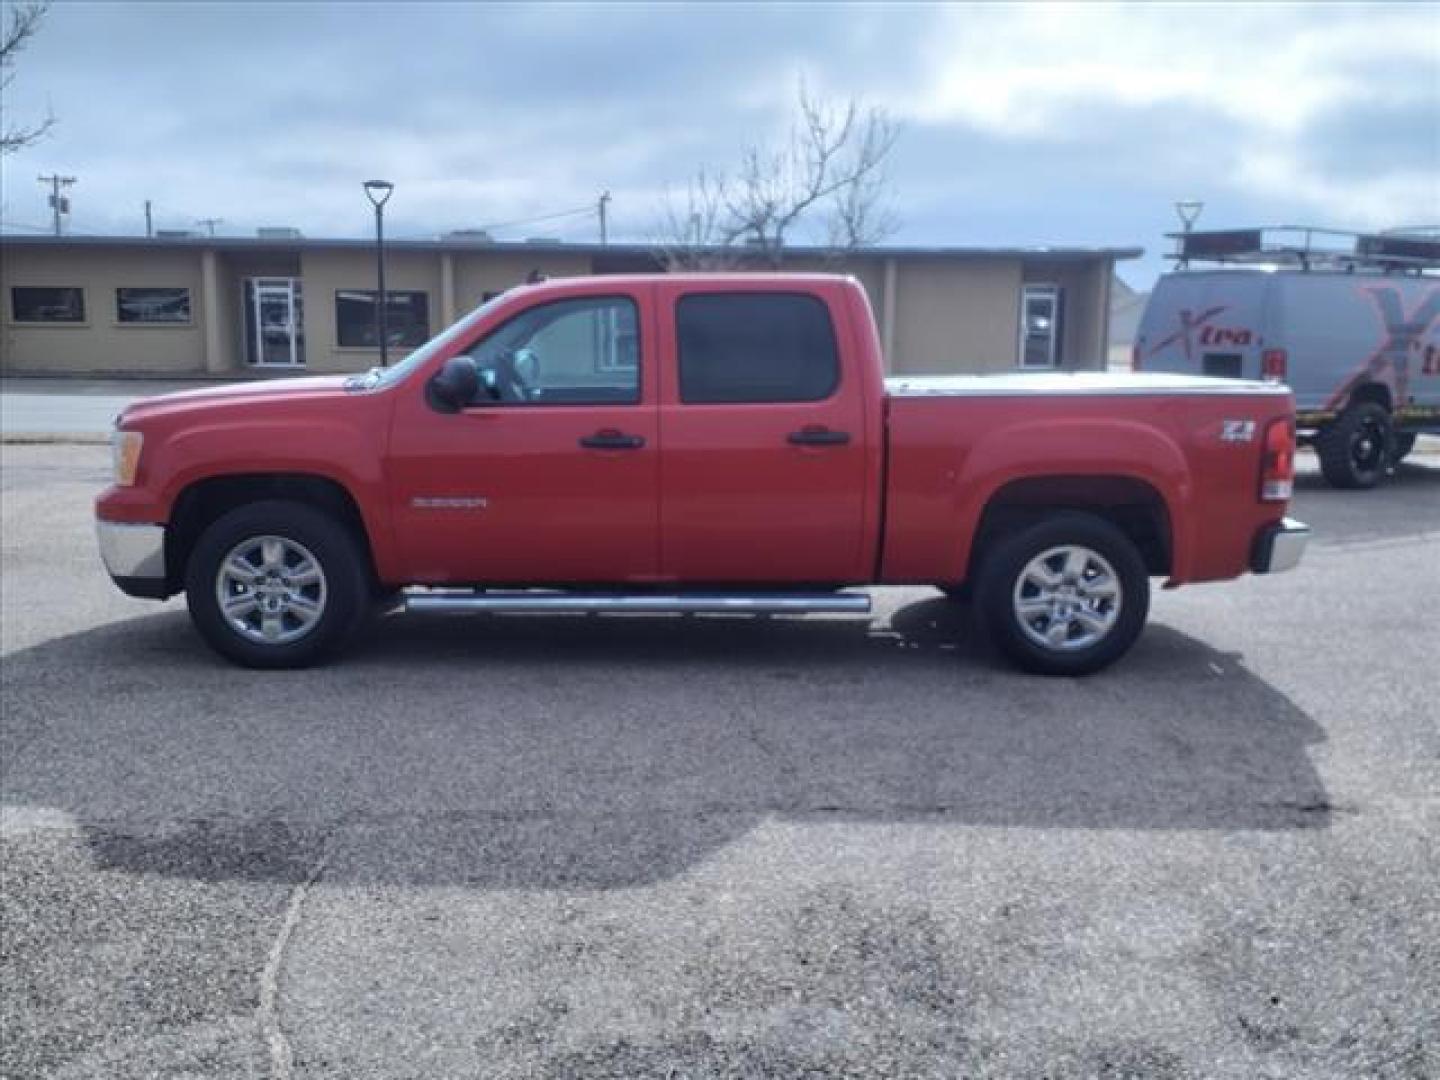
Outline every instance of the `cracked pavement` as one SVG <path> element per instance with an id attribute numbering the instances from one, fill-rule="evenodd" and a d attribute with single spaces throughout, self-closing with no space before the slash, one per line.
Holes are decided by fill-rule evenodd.
<path id="1" fill-rule="evenodd" d="M 1326 490 L 1306 455 L 1295 514 L 1318 529 L 1305 563 L 1293 574 L 1156 594 L 1150 629 L 1127 661 L 1090 681 L 1042 680 L 1011 673 L 970 635 L 964 614 L 926 590 L 883 590 L 875 620 L 610 617 L 389 618 L 343 663 L 313 672 L 262 674 L 226 667 L 192 635 L 181 604 L 128 601 L 106 581 L 94 549 L 89 502 L 106 480 L 102 447 L 3 446 L 0 968 L 0 1077 L 1145 1077 L 1428 1077 L 1440 1075 L 1440 697 L 1430 596 L 1440 585 L 1440 463 L 1428 455 L 1372 494 Z"/>

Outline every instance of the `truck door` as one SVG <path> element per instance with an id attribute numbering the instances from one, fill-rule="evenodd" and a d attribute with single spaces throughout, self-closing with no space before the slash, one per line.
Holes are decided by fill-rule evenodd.
<path id="1" fill-rule="evenodd" d="M 421 379 L 402 387 L 393 424 L 389 458 L 391 503 L 397 541 L 412 580 L 425 583 L 612 583 L 653 581 L 658 572 L 658 438 L 654 339 L 643 323 L 648 288 L 540 299 L 499 324 L 466 350 L 480 371 L 482 387 L 479 399 L 456 415 L 431 408 Z"/>
<path id="2" fill-rule="evenodd" d="M 864 566 L 867 465 L 864 388 L 857 372 L 845 368 L 845 334 L 837 332 L 836 307 L 811 291 L 759 291 L 738 281 L 735 286 L 664 284 L 656 288 L 665 357 L 662 372 L 660 431 L 662 446 L 660 512 L 662 574 L 670 579 L 694 583 L 800 582 L 819 583 L 868 580 L 869 570 Z"/>

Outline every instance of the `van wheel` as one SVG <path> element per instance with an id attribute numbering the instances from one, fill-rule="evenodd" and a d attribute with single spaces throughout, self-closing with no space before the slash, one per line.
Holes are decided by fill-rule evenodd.
<path id="1" fill-rule="evenodd" d="M 1025 670 L 1045 675 L 1082 676 L 1101 670 L 1124 655 L 1138 638 L 1148 616 L 1149 582 L 1146 564 L 1132 541 L 1112 524 L 1096 516 L 1078 512 L 1057 513 L 999 541 L 984 557 L 978 577 L 977 612 L 991 638 L 1008 657 Z"/>
<path id="2" fill-rule="evenodd" d="M 1345 489 L 1367 489 L 1375 487 L 1384 477 L 1391 451 L 1392 429 L 1390 414 L 1382 405 L 1372 401 L 1362 401 L 1348 407 L 1336 421 L 1321 431 L 1314 443 L 1324 477 L 1334 487 Z"/>
<path id="3" fill-rule="evenodd" d="M 275 500 L 250 503 L 224 514 L 201 533 L 186 567 L 187 604 L 193 623 L 207 643 L 221 655 L 244 666 L 260 668 L 292 668 L 308 666 L 332 654 L 349 639 L 369 607 L 370 595 L 363 556 L 351 532 L 328 515 L 304 503 Z"/>

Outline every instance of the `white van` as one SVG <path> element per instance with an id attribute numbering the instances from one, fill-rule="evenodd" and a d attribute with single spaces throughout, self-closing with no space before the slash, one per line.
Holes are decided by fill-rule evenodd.
<path id="1" fill-rule="evenodd" d="M 1326 479 L 1337 487 L 1372 488 L 1413 446 L 1418 432 L 1440 432 L 1440 273 L 1440 240 L 1302 230 L 1305 242 L 1286 245 L 1276 240 L 1273 229 L 1180 234 L 1182 268 L 1160 277 L 1141 319 L 1132 355 L 1135 369 L 1285 381 L 1295 392 L 1301 441 L 1314 444 Z M 1189 269 L 1189 262 L 1203 260 L 1223 264 L 1216 269 Z"/>

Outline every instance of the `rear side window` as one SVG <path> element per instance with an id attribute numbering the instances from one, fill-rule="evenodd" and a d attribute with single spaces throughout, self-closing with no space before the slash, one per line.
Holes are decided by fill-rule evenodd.
<path id="1" fill-rule="evenodd" d="M 839 384 L 839 357 L 829 310 L 818 298 L 800 293 L 726 293 L 685 295 L 678 302 L 676 310 L 680 397 L 686 403 L 802 402 L 829 398 Z"/>

